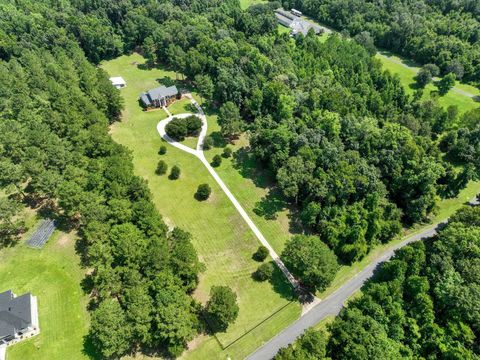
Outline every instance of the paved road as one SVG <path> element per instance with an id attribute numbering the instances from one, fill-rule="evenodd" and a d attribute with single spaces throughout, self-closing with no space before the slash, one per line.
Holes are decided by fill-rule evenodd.
<path id="1" fill-rule="evenodd" d="M 388 250 L 381 256 L 348 281 L 336 291 L 313 307 L 309 312 L 302 316 L 296 321 L 258 349 L 253 353 L 247 357 L 247 360 L 265 360 L 272 359 L 278 351 L 280 349 L 289 345 L 307 329 L 315 325 L 330 315 L 337 315 L 340 311 L 347 299 L 363 286 L 366 280 L 372 276 L 374 271 L 379 264 L 390 259 L 396 250 L 421 239 L 430 237 L 435 234 L 438 227 L 443 224 L 433 225 L 420 233 L 411 236 Z M 474 205 L 479 205 L 478 199 L 474 198 L 469 202 Z"/>
<path id="2" fill-rule="evenodd" d="M 191 96 L 187 95 L 198 111 L 198 114 L 194 114 L 186 113 L 173 116 L 165 107 L 164 109 L 170 117 L 161 121 L 157 125 L 157 130 L 162 138 L 166 140 L 169 144 L 195 156 L 201 161 L 218 184 L 233 204 L 242 217 L 251 229 L 262 245 L 266 247 L 269 251 L 270 255 L 285 275 L 294 288 L 298 285 L 298 282 L 286 267 L 280 258 L 251 219 L 243 208 L 213 168 L 205 157 L 203 150 L 203 143 L 207 133 L 207 120 L 202 108 L 200 106 Z M 197 144 L 196 149 L 193 149 L 175 141 L 166 134 L 165 127 L 174 117 L 179 118 L 185 118 L 192 115 L 197 115 L 202 121 L 202 127 Z"/>

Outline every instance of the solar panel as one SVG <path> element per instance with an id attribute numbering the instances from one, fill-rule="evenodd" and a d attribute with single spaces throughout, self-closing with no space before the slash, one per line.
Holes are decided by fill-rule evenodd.
<path id="1" fill-rule="evenodd" d="M 56 228 L 55 221 L 50 219 L 45 219 L 40 225 L 27 242 L 28 246 L 35 248 L 42 248 L 48 240 Z"/>

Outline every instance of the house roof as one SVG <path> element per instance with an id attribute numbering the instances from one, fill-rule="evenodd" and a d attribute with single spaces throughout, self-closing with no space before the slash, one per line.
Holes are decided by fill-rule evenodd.
<path id="1" fill-rule="evenodd" d="M 26 328 L 32 324 L 32 295 L 29 293 L 16 297 L 14 293 L 10 290 L 0 293 L 0 339 L 5 337 L 14 335 L 19 331 Z"/>
<path id="2" fill-rule="evenodd" d="M 161 98 L 174 96 L 178 94 L 178 90 L 175 85 L 169 87 L 161 86 L 157 88 L 148 91 L 148 92 L 140 94 L 140 98 L 144 104 L 148 106 L 156 99 L 161 99 Z"/>
<path id="3" fill-rule="evenodd" d="M 122 78 L 124 77 L 110 77 L 109 79 L 112 83 L 114 86 L 119 85 L 126 85 L 126 81 Z"/>
<path id="4" fill-rule="evenodd" d="M 301 33 L 306 36 L 307 35 L 309 30 L 313 29 L 316 34 L 320 33 L 321 29 L 320 27 L 311 23 L 300 18 L 295 18 L 290 25 L 291 30 L 292 28 L 292 32 L 295 36 L 295 34 Z"/>
<path id="5" fill-rule="evenodd" d="M 283 25 L 290 28 L 293 35 L 301 33 L 304 35 L 307 35 L 309 30 L 313 29 L 317 35 L 321 32 L 321 27 L 308 21 L 296 16 L 289 12 L 278 8 L 275 12 L 276 17 L 278 22 Z"/>

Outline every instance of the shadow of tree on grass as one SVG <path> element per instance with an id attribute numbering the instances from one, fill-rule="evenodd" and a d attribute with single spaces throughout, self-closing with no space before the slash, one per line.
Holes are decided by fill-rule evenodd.
<path id="1" fill-rule="evenodd" d="M 274 188 L 269 191 L 267 195 L 263 197 L 260 201 L 255 204 L 255 208 L 253 210 L 256 215 L 263 217 L 268 220 L 273 220 L 277 218 L 277 214 L 282 211 L 286 209 L 288 205 L 281 193 L 278 189 Z"/>
<path id="2" fill-rule="evenodd" d="M 274 270 L 272 277 L 268 280 L 272 286 L 274 291 L 279 294 L 283 298 L 292 301 L 296 300 L 296 295 L 292 286 L 278 266 L 275 263 Z"/>

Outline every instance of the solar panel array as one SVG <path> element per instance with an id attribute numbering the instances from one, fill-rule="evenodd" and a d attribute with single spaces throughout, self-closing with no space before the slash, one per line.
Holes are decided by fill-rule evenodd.
<path id="1" fill-rule="evenodd" d="M 56 228 L 55 221 L 50 219 L 48 219 L 43 221 L 36 231 L 35 231 L 27 242 L 30 247 L 37 248 L 42 248 L 47 241 L 50 237 Z"/>

